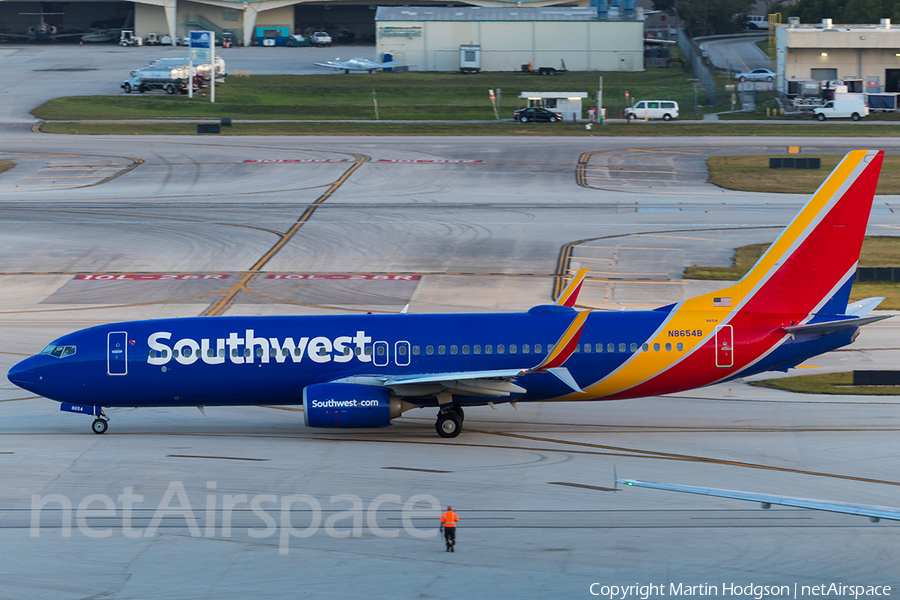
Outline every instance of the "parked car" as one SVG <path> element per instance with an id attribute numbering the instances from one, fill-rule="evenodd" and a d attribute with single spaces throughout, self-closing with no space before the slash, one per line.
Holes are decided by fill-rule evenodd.
<path id="1" fill-rule="evenodd" d="M 514 111 L 514 119 L 520 122 L 537 121 L 557 122 L 562 120 L 562 114 L 543 108 L 525 108 Z"/>
<path id="2" fill-rule="evenodd" d="M 759 68 L 746 72 L 735 75 L 735 78 L 740 81 L 774 81 L 775 76 L 776 74 L 771 70 L 763 68 Z"/>
<path id="3" fill-rule="evenodd" d="M 677 101 L 639 101 L 632 107 L 626 108 L 624 112 L 626 119 L 662 119 L 667 121 L 678 118 L 679 108 Z"/>

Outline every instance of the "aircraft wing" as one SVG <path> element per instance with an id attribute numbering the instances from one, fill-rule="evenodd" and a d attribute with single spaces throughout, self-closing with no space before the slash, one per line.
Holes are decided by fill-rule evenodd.
<path id="1" fill-rule="evenodd" d="M 875 523 L 881 519 L 900 520 L 900 509 L 887 507 L 859 504 L 827 501 L 769 494 L 762 494 L 731 490 L 642 481 L 638 480 L 616 478 L 616 482 L 627 486 L 642 487 L 694 494 L 728 498 L 748 501 L 759 502 L 765 510 L 773 504 L 814 510 L 866 516 Z"/>
<path id="2" fill-rule="evenodd" d="M 350 65 L 347 63 L 335 61 L 329 61 L 325 63 L 315 63 L 315 67 L 316 66 L 341 70 L 351 69 L 349 70 L 355 70 L 358 68 L 356 66 Z"/>

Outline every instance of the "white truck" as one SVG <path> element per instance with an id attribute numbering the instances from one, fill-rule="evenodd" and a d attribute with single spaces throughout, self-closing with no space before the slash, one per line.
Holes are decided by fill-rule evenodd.
<path id="1" fill-rule="evenodd" d="M 820 107 L 815 108 L 813 112 L 819 121 L 824 121 L 829 118 L 850 118 L 856 122 L 861 118 L 869 115 L 869 109 L 863 94 L 835 93 L 833 100 L 829 100 Z"/>
<path id="2" fill-rule="evenodd" d="M 189 70 L 187 66 L 170 67 L 160 66 L 162 67 L 151 66 L 132 71 L 128 78 L 124 80 L 121 86 L 125 93 L 129 93 L 134 90 L 143 93 L 150 90 L 157 89 L 163 90 L 169 94 L 180 93 L 184 94 L 188 93 L 189 77 Z M 198 89 L 200 81 L 195 77 L 195 89 Z"/>
<path id="3" fill-rule="evenodd" d="M 311 42 L 313 46 L 323 47 L 324 46 L 332 46 L 332 37 L 326 32 L 318 31 L 313 33 L 311 37 Z"/>

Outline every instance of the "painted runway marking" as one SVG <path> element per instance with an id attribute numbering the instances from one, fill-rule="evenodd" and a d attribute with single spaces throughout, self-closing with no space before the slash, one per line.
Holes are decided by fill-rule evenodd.
<path id="1" fill-rule="evenodd" d="M 351 274 L 332 274 L 326 275 L 304 274 L 268 274 L 265 279 L 284 280 L 371 280 L 394 281 L 415 281 L 421 278 L 417 275 L 373 275 Z"/>
<path id="2" fill-rule="evenodd" d="M 116 275 L 112 274 L 86 274 L 74 276 L 74 280 L 111 281 L 142 281 L 147 280 L 170 281 L 176 280 L 180 281 L 191 280 L 225 280 L 232 276 L 225 274 L 120 274 Z"/>

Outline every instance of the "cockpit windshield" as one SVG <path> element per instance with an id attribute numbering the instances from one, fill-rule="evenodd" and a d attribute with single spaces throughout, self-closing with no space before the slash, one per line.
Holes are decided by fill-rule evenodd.
<path id="1" fill-rule="evenodd" d="M 64 358 L 76 354 L 76 346 L 72 345 L 55 345 L 51 344 L 42 350 L 40 354 L 53 356 L 59 358 Z"/>

